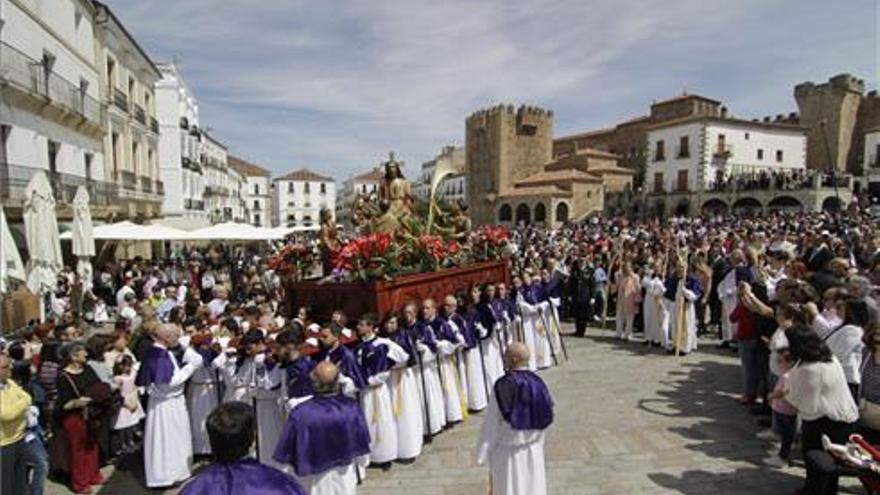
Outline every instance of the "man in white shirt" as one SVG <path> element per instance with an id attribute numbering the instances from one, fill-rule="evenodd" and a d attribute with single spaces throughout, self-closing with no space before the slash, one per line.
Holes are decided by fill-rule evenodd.
<path id="1" fill-rule="evenodd" d="M 130 272 L 125 272 L 124 282 L 122 286 L 116 293 L 116 299 L 117 311 L 121 312 L 122 309 L 127 305 L 126 300 L 126 294 L 130 294 L 135 295 L 135 291 L 132 287 L 133 274 Z"/>

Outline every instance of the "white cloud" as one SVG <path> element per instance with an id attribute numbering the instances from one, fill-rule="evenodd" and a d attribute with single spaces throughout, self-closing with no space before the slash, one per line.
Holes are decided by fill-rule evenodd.
<path id="1" fill-rule="evenodd" d="M 343 178 L 380 159 L 392 147 L 413 165 L 432 156 L 443 144 L 463 141 L 464 117 L 478 108 L 502 101 L 536 103 L 556 110 L 558 133 L 604 126 L 644 112 L 650 101 L 688 90 L 731 101 L 733 111 L 771 113 L 791 108 L 791 86 L 803 78 L 822 79 L 845 70 L 874 72 L 875 42 L 873 1 L 851 1 L 845 10 L 823 1 L 714 1 L 700 0 L 640 1 L 636 0 L 517 2 L 503 0 L 432 2 L 408 1 L 222 1 L 211 0 L 161 1 L 118 0 L 114 6 L 126 24 L 160 60 L 180 55 L 188 81 L 202 102 L 203 120 L 237 150 L 279 172 L 303 165 Z"/>

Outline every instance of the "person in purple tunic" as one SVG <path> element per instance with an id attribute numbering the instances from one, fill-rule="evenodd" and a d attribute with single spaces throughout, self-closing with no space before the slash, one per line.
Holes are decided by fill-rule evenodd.
<path id="1" fill-rule="evenodd" d="M 545 465 L 543 448 L 546 429 L 553 423 L 553 402 L 548 389 L 539 376 L 529 370 L 529 350 L 524 344 L 516 342 L 509 346 L 505 355 L 506 374 L 494 383 L 492 397 L 481 430 L 476 449 L 477 462 L 481 465 L 490 464 L 492 495 L 515 495 L 519 494 L 546 495 Z"/>
<path id="2" fill-rule="evenodd" d="M 432 329 L 424 323 L 418 320 L 418 308 L 413 302 L 404 307 L 402 329 L 400 333 L 408 334 L 413 341 L 420 359 L 418 383 L 423 405 L 423 413 L 425 438 L 428 442 L 446 426 L 445 408 L 443 390 L 441 385 L 437 343 Z"/>
<path id="3" fill-rule="evenodd" d="M 315 366 L 315 362 L 310 357 L 300 352 L 299 347 L 300 343 L 292 330 L 287 330 L 277 334 L 276 343 L 281 347 L 283 376 L 287 398 L 295 398 L 308 396 L 313 394 L 312 383 L 310 375 Z"/>
<path id="4" fill-rule="evenodd" d="M 316 357 L 316 362 L 329 361 L 336 365 L 339 369 L 342 376 L 342 383 L 343 393 L 351 397 L 356 397 L 359 390 L 363 389 L 367 384 L 356 358 L 353 352 L 342 344 L 340 338 L 340 334 L 329 328 L 323 328 L 320 333 L 320 339 L 321 351 Z"/>
<path id="5" fill-rule="evenodd" d="M 211 412 L 206 421 L 206 426 L 215 462 L 195 478 L 186 484 L 181 491 L 181 495 L 303 495 L 307 494 L 293 478 L 281 471 L 260 463 L 248 455 L 255 442 L 256 434 L 256 421 L 254 412 L 251 406 L 242 402 L 229 402 L 220 405 Z"/>
<path id="6" fill-rule="evenodd" d="M 446 320 L 439 315 L 436 302 L 432 299 L 427 299 L 423 302 L 424 324 L 431 329 L 436 338 L 437 346 L 437 356 L 439 364 L 439 377 L 443 391 L 447 425 L 454 425 L 464 420 L 467 412 L 467 397 L 466 392 L 462 385 L 458 369 L 458 351 L 463 343 L 463 338 Z"/>
<path id="7" fill-rule="evenodd" d="M 355 495 L 359 470 L 369 464 L 370 444 L 370 435 L 365 418 L 356 400 L 342 394 L 339 381 L 340 371 L 332 362 L 325 361 L 318 364 L 312 374 L 315 395 L 296 402 L 292 399 L 293 406 L 289 415 L 273 457 L 277 462 L 292 466 L 297 479 L 310 494 Z"/>

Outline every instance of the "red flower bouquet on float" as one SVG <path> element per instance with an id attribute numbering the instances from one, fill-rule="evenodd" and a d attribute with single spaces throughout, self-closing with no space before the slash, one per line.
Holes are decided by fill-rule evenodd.
<path id="1" fill-rule="evenodd" d="M 300 243 L 291 243 L 283 246 L 267 263 L 267 267 L 282 276 L 292 277 L 295 279 L 301 279 L 305 277 L 305 272 L 313 266 L 318 261 L 318 254 L 310 247 Z"/>
<path id="2" fill-rule="evenodd" d="M 477 261 L 485 261 L 497 259 L 503 257 L 506 253 L 509 243 L 510 236 L 506 228 L 498 226 L 486 225 L 471 234 L 471 245 L 474 259 Z"/>

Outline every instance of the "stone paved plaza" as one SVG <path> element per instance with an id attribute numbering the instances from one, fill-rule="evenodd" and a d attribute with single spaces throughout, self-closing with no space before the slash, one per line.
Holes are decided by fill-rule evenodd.
<path id="1" fill-rule="evenodd" d="M 549 433 L 546 449 L 549 493 L 556 495 L 622 494 L 789 494 L 799 485 L 803 471 L 797 467 L 777 471 L 762 464 L 771 451 L 769 442 L 755 438 L 755 419 L 734 401 L 739 381 L 738 359 L 732 353 L 716 349 L 713 341 L 703 341 L 699 351 L 677 359 L 636 342 L 622 343 L 613 338 L 613 333 L 591 329 L 585 339 L 567 338 L 570 362 L 542 373 L 556 400 L 556 420 Z M 473 463 L 473 448 L 481 420 L 479 415 L 438 437 L 412 466 L 395 465 L 390 472 L 370 470 L 359 495 L 482 495 L 488 493 L 488 470 Z M 132 474 L 116 472 L 100 493 L 125 494 L 147 493 Z M 850 480 L 843 493 L 861 493 Z M 55 484 L 48 493 L 68 493 Z"/>

